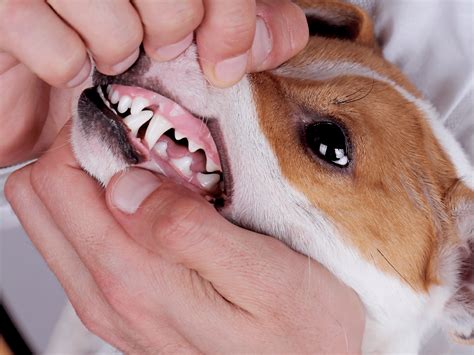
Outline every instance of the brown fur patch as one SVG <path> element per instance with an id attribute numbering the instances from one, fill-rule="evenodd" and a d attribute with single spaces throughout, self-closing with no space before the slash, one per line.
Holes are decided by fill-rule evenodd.
<path id="1" fill-rule="evenodd" d="M 353 246 L 369 261 L 382 270 L 395 275 L 417 290 L 426 291 L 430 285 L 438 283 L 437 256 L 441 246 L 452 237 L 452 221 L 444 199 L 445 193 L 457 180 L 453 166 L 437 142 L 423 114 L 388 84 L 361 77 L 345 76 L 323 81 L 313 81 L 284 78 L 267 73 L 254 75 L 252 79 L 261 129 L 268 139 L 279 161 L 282 174 L 318 208 L 329 217 Z M 359 63 L 389 78 L 417 95 L 417 91 L 398 70 L 368 48 L 338 41 L 318 38 L 310 43 L 306 51 L 287 65 L 299 67 L 320 60 L 345 61 Z M 341 169 L 323 162 L 308 151 L 301 137 L 303 125 L 329 117 L 341 123 L 350 134 L 352 164 L 346 169 Z M 338 99 L 356 91 L 367 92 L 361 99 L 341 104 Z"/>

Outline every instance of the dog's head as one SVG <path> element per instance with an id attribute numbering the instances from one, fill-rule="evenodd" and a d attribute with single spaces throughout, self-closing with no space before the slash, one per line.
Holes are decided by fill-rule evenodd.
<path id="1" fill-rule="evenodd" d="M 463 337 L 471 337 L 474 322 L 473 249 L 473 190 L 472 169 L 456 142 L 436 121 L 436 113 L 399 71 L 383 58 L 375 40 L 370 18 L 358 8 L 341 1 L 299 1 L 306 11 L 311 37 L 306 49 L 296 57 L 273 71 L 248 75 L 237 85 L 228 89 L 217 89 L 208 84 L 199 68 L 194 45 L 172 62 L 157 63 L 142 55 L 130 70 L 116 78 L 94 73 L 94 87 L 85 91 L 80 98 L 73 128 L 73 146 L 78 159 L 84 168 L 104 184 L 117 172 L 135 165 L 166 174 L 205 196 L 217 205 L 222 214 L 237 224 L 278 237 L 294 248 L 317 259 L 357 291 L 366 305 L 370 317 L 386 325 L 387 336 L 404 328 L 403 322 L 415 322 L 419 337 L 433 317 L 444 314 L 454 332 Z M 407 334 L 412 337 L 413 328 L 405 327 Z"/>

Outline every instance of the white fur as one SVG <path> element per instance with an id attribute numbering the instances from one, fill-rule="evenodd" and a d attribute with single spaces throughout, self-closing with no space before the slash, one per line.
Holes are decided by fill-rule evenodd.
<path id="1" fill-rule="evenodd" d="M 197 62 L 195 48 L 191 47 L 175 61 L 153 64 L 146 76 L 158 80 L 175 99 L 185 104 L 188 109 L 200 116 L 218 118 L 227 149 L 233 176 L 232 204 L 223 211 L 225 216 L 246 226 L 280 238 L 295 249 L 316 259 L 358 293 L 367 309 L 367 316 L 364 352 L 417 352 L 423 336 L 439 316 L 450 293 L 448 288 L 442 287 L 431 290 L 430 295 L 421 295 L 397 278 L 380 271 L 346 243 L 331 221 L 320 211 L 316 209 L 300 191 L 282 176 L 277 159 L 269 143 L 260 129 L 250 81 L 245 79 L 230 89 L 217 89 L 207 85 Z M 81 130 L 75 127 L 73 137 L 75 151 L 82 165 L 95 176 L 105 183 L 117 171 L 125 168 L 125 164 L 115 157 L 103 142 L 91 137 L 84 137 Z M 344 74 L 367 76 L 390 84 L 405 98 L 415 103 L 431 120 L 435 120 L 427 106 L 391 81 L 366 68 L 350 63 L 323 63 L 296 70 L 286 67 L 276 72 L 277 74 L 318 80 Z M 458 145 L 450 138 L 442 137 L 441 141 L 456 164 L 460 177 L 472 176 L 466 165 L 466 160 Z"/>

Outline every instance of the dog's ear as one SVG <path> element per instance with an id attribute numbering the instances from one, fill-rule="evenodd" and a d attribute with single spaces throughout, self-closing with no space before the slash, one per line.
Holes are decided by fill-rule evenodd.
<path id="1" fill-rule="evenodd" d="M 373 24 L 368 14 L 363 10 L 356 6 L 342 1 L 334 0 L 298 0 L 296 2 L 305 12 L 309 28 L 310 36 L 316 36 L 351 41 L 366 46 L 379 49 L 374 34 Z"/>
<path id="2" fill-rule="evenodd" d="M 451 215 L 455 222 L 455 233 L 458 235 L 455 247 L 450 257 L 443 261 L 441 267 L 447 270 L 452 270 L 450 277 L 454 284 L 455 292 L 446 304 L 445 313 L 445 319 L 448 331 L 452 333 L 456 339 L 474 345 L 474 191 L 470 189 L 463 184 L 458 182 L 450 190 L 447 196 L 446 203 L 450 210 Z"/>

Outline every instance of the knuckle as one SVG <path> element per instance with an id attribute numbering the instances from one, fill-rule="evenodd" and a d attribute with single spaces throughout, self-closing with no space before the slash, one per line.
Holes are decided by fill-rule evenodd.
<path id="1" fill-rule="evenodd" d="M 43 187 L 48 186 L 49 183 L 54 174 L 48 174 L 47 172 L 48 170 L 44 165 L 41 159 L 33 165 L 31 172 L 30 181 L 33 188 L 36 192 L 44 190 L 43 189 Z"/>
<path id="2" fill-rule="evenodd" d="M 101 312 L 96 309 L 93 304 L 85 303 L 84 304 L 74 305 L 75 312 L 85 327 L 92 333 L 98 335 L 102 335 L 107 326 L 104 322 L 104 318 Z"/>
<path id="3" fill-rule="evenodd" d="M 171 16 L 167 16 L 162 19 L 157 27 L 157 31 L 162 32 L 173 32 L 177 30 L 182 30 L 188 32 L 193 31 L 201 22 L 203 18 L 203 12 L 202 8 L 198 4 L 194 2 L 187 1 L 185 2 L 178 2 L 173 8 Z M 150 21 L 146 24 L 151 28 L 155 27 L 155 21 Z"/>
<path id="4" fill-rule="evenodd" d="M 20 194 L 18 193 L 22 188 L 22 181 L 19 177 L 19 171 L 12 173 L 8 178 L 5 183 L 4 189 L 4 193 L 6 198 L 10 203 L 14 203 L 15 200 L 16 202 L 16 197 Z"/>
<path id="5" fill-rule="evenodd" d="M 254 32 L 254 28 L 253 23 L 249 22 L 231 22 L 222 26 L 219 31 L 223 46 L 229 49 L 233 49 L 237 48 L 242 49 L 248 49 L 253 41 Z"/>
<path id="6" fill-rule="evenodd" d="M 132 54 L 139 47 L 143 37 L 141 26 L 139 30 L 134 30 L 118 31 L 120 34 L 115 35 L 113 41 L 103 40 L 98 41 L 94 40 L 95 43 L 91 43 L 90 46 L 91 51 L 95 59 L 99 62 L 111 65 L 117 64 Z"/>
<path id="7" fill-rule="evenodd" d="M 118 310 L 128 310 L 132 309 L 133 304 L 133 300 L 131 296 L 128 288 L 123 279 L 116 277 L 110 273 L 106 272 L 96 271 L 94 277 L 98 286 L 99 286 L 106 301 L 113 309 Z"/>
<path id="8" fill-rule="evenodd" d="M 48 73 L 51 73 L 51 79 L 54 84 L 60 84 L 64 83 L 68 81 L 77 75 L 82 68 L 86 55 L 85 51 L 79 45 L 73 50 L 68 52 L 68 54 L 63 56 L 61 59 L 54 62 L 54 67 L 49 68 Z"/>

